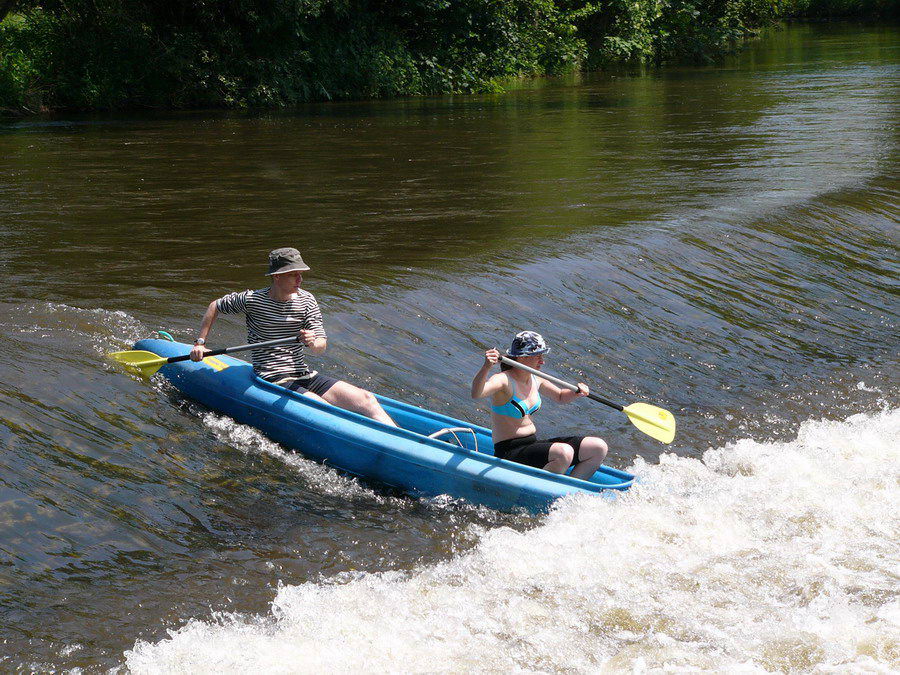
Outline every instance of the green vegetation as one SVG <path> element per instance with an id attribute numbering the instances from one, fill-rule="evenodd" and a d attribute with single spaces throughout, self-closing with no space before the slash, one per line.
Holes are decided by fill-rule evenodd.
<path id="1" fill-rule="evenodd" d="M 639 62 L 659 63 L 677 59 L 709 59 L 730 49 L 759 28 L 787 16 L 885 15 L 892 0 L 521 0 L 397 0 L 393 3 L 353 0 L 0 0 L 0 111 L 27 113 L 56 109 L 76 110 L 207 107 L 279 107 L 312 100 L 500 90 L 511 78 L 599 68 L 616 63 Z"/>
<path id="2" fill-rule="evenodd" d="M 892 18 L 896 20 L 898 9 L 897 0 L 791 0 L 786 15 L 799 18 L 821 19 L 860 18 Z"/>

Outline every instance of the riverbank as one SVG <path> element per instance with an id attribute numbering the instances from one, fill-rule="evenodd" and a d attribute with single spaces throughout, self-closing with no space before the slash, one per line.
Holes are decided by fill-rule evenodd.
<path id="1" fill-rule="evenodd" d="M 54 5 L 10 0 L 0 3 L 0 113 L 22 116 L 56 111 L 165 110 L 196 108 L 281 108 L 311 101 L 502 91 L 518 78 L 598 70 L 631 63 L 709 62 L 735 49 L 761 29 L 788 18 L 890 18 L 890 0 L 727 0 L 711 8 L 691 0 L 616 2 L 599 5 L 559 0 L 472 0 L 450 3 L 399 3 L 388 6 L 296 0 L 265 7 L 234 0 L 211 7 L 199 2 L 176 8 L 147 1 L 72 2 Z"/>

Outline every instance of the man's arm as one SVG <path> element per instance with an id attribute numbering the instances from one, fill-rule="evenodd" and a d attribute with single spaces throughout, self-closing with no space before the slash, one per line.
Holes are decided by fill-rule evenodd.
<path id="1" fill-rule="evenodd" d="M 311 354 L 322 354 L 327 348 L 327 336 L 324 328 L 324 324 L 321 311 L 315 298 L 309 295 L 311 303 L 306 316 L 303 329 L 299 331 L 300 339 Z"/>
<path id="2" fill-rule="evenodd" d="M 306 329 L 300 331 L 301 340 L 312 355 L 313 354 L 320 354 L 326 351 L 327 345 L 327 338 L 316 336 L 316 331 Z"/>
<path id="3" fill-rule="evenodd" d="M 218 315 L 217 305 L 217 301 L 213 300 L 209 305 L 202 320 L 200 329 L 197 340 L 205 342 L 210 330 Z M 203 344 L 195 344 L 190 353 L 192 361 L 200 361 L 205 353 L 211 351 Z"/>

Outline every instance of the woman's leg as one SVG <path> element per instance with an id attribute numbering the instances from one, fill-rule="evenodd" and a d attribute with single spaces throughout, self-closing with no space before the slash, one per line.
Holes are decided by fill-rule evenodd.
<path id="1" fill-rule="evenodd" d="M 596 437 L 585 437 L 581 443 L 578 452 L 578 463 L 572 471 L 570 476 L 581 479 L 587 479 L 591 477 L 602 464 L 608 452 L 608 447 L 606 443 L 603 439 Z"/>
<path id="2" fill-rule="evenodd" d="M 575 451 L 572 445 L 560 442 L 554 442 L 550 447 L 548 454 L 548 462 L 543 468 L 548 471 L 560 474 L 564 473 L 572 463 Z"/>

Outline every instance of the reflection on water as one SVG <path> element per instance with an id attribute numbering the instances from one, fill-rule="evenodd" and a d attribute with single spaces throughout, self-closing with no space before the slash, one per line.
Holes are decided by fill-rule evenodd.
<path id="1" fill-rule="evenodd" d="M 190 342 L 208 300 L 229 290 L 263 286 L 267 250 L 295 244 L 314 267 L 305 282 L 323 306 L 331 344 L 318 365 L 375 391 L 477 422 L 487 418 L 466 395 L 481 350 L 524 328 L 538 328 L 553 344 L 547 369 L 622 401 L 646 400 L 669 408 L 679 417 L 679 436 L 661 467 L 671 509 L 688 513 L 698 494 L 681 488 L 705 451 L 749 436 L 771 444 L 752 447 L 766 456 L 793 441 L 802 422 L 896 407 L 898 391 L 897 30 L 890 28 L 792 27 L 719 66 L 550 83 L 501 95 L 313 106 L 298 113 L 256 117 L 215 114 L 19 123 L 0 130 L 0 257 L 9 283 L 0 311 L 0 507 L 5 515 L 0 540 L 0 634 L 11 668 L 105 667 L 119 664 L 138 638 L 154 643 L 188 620 L 219 610 L 266 614 L 273 599 L 290 609 L 281 618 L 304 615 L 283 583 L 316 595 L 321 582 L 351 581 L 364 572 L 396 571 L 412 582 L 385 581 L 388 605 L 406 599 L 433 564 L 447 561 L 450 579 L 470 551 L 479 559 L 496 539 L 524 537 L 525 547 L 543 546 L 544 520 L 436 500 L 418 501 L 345 478 L 284 451 L 256 433 L 186 402 L 160 381 L 147 385 L 104 366 L 102 356 L 162 327 Z M 654 662 L 655 647 L 641 638 L 645 627 L 666 624 L 672 579 L 627 576 L 619 581 L 661 601 L 640 615 L 596 597 L 594 664 Z M 661 448 L 604 407 L 583 403 L 541 409 L 541 430 L 596 429 L 610 441 L 612 465 L 628 469 L 637 459 L 657 468 Z M 684 658 L 680 663 L 717 669 L 750 659 L 764 667 L 787 669 L 838 663 L 816 638 L 774 636 L 776 625 L 800 616 L 787 610 L 764 626 L 769 642 L 756 649 L 735 633 L 723 661 Z M 527 592 L 515 585 L 466 585 L 464 605 L 480 607 L 498 589 L 524 601 L 534 616 L 555 616 L 557 586 L 530 580 Z M 699 540 L 638 525 L 639 550 L 661 559 L 690 552 Z M 498 667 L 554 669 L 561 664 L 513 639 L 498 646 Z M 736 481 L 719 481 L 715 508 L 733 509 L 737 525 L 753 522 Z M 336 595 L 339 630 L 366 626 L 353 599 L 366 582 Z M 767 510 L 783 547 L 796 546 L 807 515 L 786 516 Z M 548 521 L 556 529 L 580 531 L 594 504 L 562 509 Z M 184 653 L 183 635 L 171 651 L 142 646 L 129 663 L 148 667 Z M 896 425 L 875 416 L 834 432 L 891 437 Z M 652 522 L 659 512 L 647 491 L 623 509 L 631 523 Z M 570 537 L 561 537 L 546 564 L 569 560 L 592 569 Z M 223 318 L 213 332 L 216 345 L 244 342 L 242 323 Z M 728 558 L 704 579 L 749 584 Z M 187 651 L 231 636 L 203 622 Z M 615 547 L 614 528 L 587 525 L 592 547 Z M 704 595 L 683 600 L 700 621 L 717 601 Z M 809 464 L 815 451 L 803 439 L 787 448 Z M 876 641 L 864 649 L 880 665 L 892 647 Z M 435 607 L 447 609 L 449 589 L 440 571 Z M 744 608 L 764 616 L 771 606 L 748 596 Z M 876 532 L 864 544 L 874 550 L 888 541 Z M 776 576 L 796 561 L 778 560 L 768 572 Z M 812 445 L 832 451 L 825 430 Z M 272 639 L 297 637 L 280 624 Z M 638 566 L 638 556 L 611 560 Z"/>

